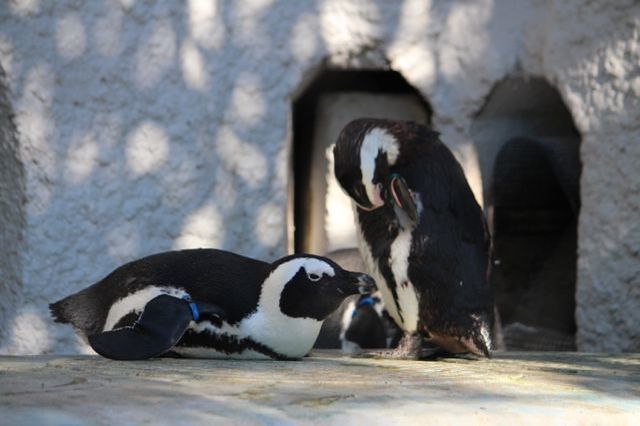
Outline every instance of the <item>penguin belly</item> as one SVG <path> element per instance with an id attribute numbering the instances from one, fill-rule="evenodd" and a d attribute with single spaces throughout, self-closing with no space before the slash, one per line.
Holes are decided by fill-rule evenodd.
<path id="1" fill-rule="evenodd" d="M 310 351 L 319 333 L 322 322 L 307 318 L 292 318 L 281 315 L 282 318 L 273 318 L 272 314 L 269 319 L 265 321 L 265 316 L 259 311 L 235 325 L 224 322 L 218 326 L 208 321 L 192 322 L 184 336 L 172 350 L 181 356 L 190 357 L 246 359 L 276 359 L 285 360 L 302 358 Z"/>
<path id="2" fill-rule="evenodd" d="M 171 351 L 183 357 L 192 358 L 235 359 L 289 359 L 284 355 L 278 353 L 270 348 L 261 347 L 256 342 L 249 338 L 240 338 L 237 336 L 225 333 L 216 333 L 208 330 L 208 323 L 204 328 L 202 324 L 193 324 L 185 334 L 182 339 Z M 252 348 L 262 348 L 262 352 Z"/>
<path id="3" fill-rule="evenodd" d="M 379 266 L 380 259 L 373 256 L 371 248 L 365 238 L 359 222 L 357 222 L 359 249 L 371 276 L 376 280 L 383 302 L 389 314 L 399 327 L 409 333 L 416 333 L 419 320 L 419 294 L 408 277 L 408 260 L 412 242 L 412 229 L 403 229 L 397 236 L 390 247 L 390 257 L 382 260 L 388 262 L 396 285 L 397 300 L 394 296 L 388 282 L 381 272 Z"/>

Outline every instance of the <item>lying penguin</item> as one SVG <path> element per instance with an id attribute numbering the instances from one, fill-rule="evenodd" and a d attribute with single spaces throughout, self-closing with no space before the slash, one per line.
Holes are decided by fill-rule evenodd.
<path id="1" fill-rule="evenodd" d="M 358 119 L 348 124 L 341 132 L 334 148 L 335 174 L 341 186 L 353 202 L 361 254 L 381 293 L 385 307 L 393 319 L 406 333 L 394 356 L 405 358 L 421 358 L 423 337 L 450 353 L 470 353 L 489 357 L 491 347 L 490 328 L 493 305 L 491 288 L 487 280 L 490 240 L 483 214 L 465 178 L 462 168 L 434 131 L 413 122 L 378 119 Z"/>
<path id="2" fill-rule="evenodd" d="M 57 322 L 72 324 L 99 355 L 118 360 L 140 360 L 172 353 L 180 356 L 262 358 L 285 360 L 299 359 L 308 353 L 317 337 L 323 321 L 348 295 L 372 292 L 375 288 L 374 281 L 366 274 L 346 271 L 330 259 L 306 254 L 287 256 L 270 264 L 221 250 L 209 249 L 193 249 L 155 254 L 123 265 L 92 286 L 50 305 L 51 313 Z"/>

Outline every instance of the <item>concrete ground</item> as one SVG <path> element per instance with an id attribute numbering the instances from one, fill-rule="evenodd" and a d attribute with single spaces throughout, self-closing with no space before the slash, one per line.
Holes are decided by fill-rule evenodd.
<path id="1" fill-rule="evenodd" d="M 193 424 L 355 424 L 359 425 L 424 424 L 533 424 L 537 425 L 570 424 L 640 424 L 640 354 L 613 355 L 562 353 L 500 353 L 490 360 L 449 359 L 436 361 L 404 361 L 344 357 L 334 352 L 320 351 L 308 358 L 296 362 L 171 359 L 157 359 L 140 362 L 117 362 L 94 356 L 42 356 L 0 357 L 0 425 Z"/>

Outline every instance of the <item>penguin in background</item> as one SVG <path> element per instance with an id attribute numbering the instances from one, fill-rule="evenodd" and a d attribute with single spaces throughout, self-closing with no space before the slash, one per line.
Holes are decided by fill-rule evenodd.
<path id="1" fill-rule="evenodd" d="M 357 354 L 366 349 L 382 349 L 396 347 L 399 340 L 399 330 L 387 313 L 378 292 L 370 294 L 353 295 L 346 298 L 337 310 L 332 313 L 324 322 L 314 347 L 324 349 L 341 349 L 344 354 Z M 357 248 L 343 248 L 325 254 L 325 256 L 337 263 L 351 270 L 361 271 L 366 268 Z"/>
<path id="2" fill-rule="evenodd" d="M 210 249 L 192 249 L 155 254 L 123 265 L 93 285 L 50 305 L 51 314 L 57 322 L 71 324 L 99 355 L 118 360 L 138 360 L 164 355 L 290 360 L 302 358 L 310 351 L 324 320 L 350 295 L 375 291 L 374 281 L 366 274 L 347 271 L 327 258 L 305 254 L 287 256 L 270 264 L 222 250 Z"/>
<path id="3" fill-rule="evenodd" d="M 351 121 L 341 132 L 334 147 L 335 175 L 342 188 L 352 200 L 359 237 L 359 248 L 368 270 L 377 283 L 386 309 L 405 335 L 392 356 L 403 358 L 425 358 L 421 345 L 424 338 L 450 354 L 467 353 L 489 357 L 491 348 L 490 328 L 493 310 L 492 292 L 487 278 L 490 259 L 490 239 L 483 213 L 466 180 L 463 170 L 449 149 L 439 140 L 438 133 L 414 122 L 364 118 Z"/>
<path id="4" fill-rule="evenodd" d="M 394 348 L 398 345 L 401 335 L 400 331 L 386 311 L 378 292 L 367 294 L 352 297 L 342 314 L 340 337 L 342 353 L 356 355 L 367 349 L 375 349 Z"/>

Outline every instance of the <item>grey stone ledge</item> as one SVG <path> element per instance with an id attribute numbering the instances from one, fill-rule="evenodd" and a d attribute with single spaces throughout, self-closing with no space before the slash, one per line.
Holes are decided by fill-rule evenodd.
<path id="1" fill-rule="evenodd" d="M 574 353 L 499 353 L 491 360 L 449 359 L 434 361 L 403 361 L 384 359 L 346 357 L 332 351 L 318 351 L 300 362 L 186 359 L 156 359 L 139 362 L 117 362 L 94 356 L 0 356 L 0 410 L 3 424 L 91 425 L 96 424 L 395 424 L 459 424 L 471 421 L 475 424 L 637 424 L 640 419 L 640 354 L 609 355 Z"/>

